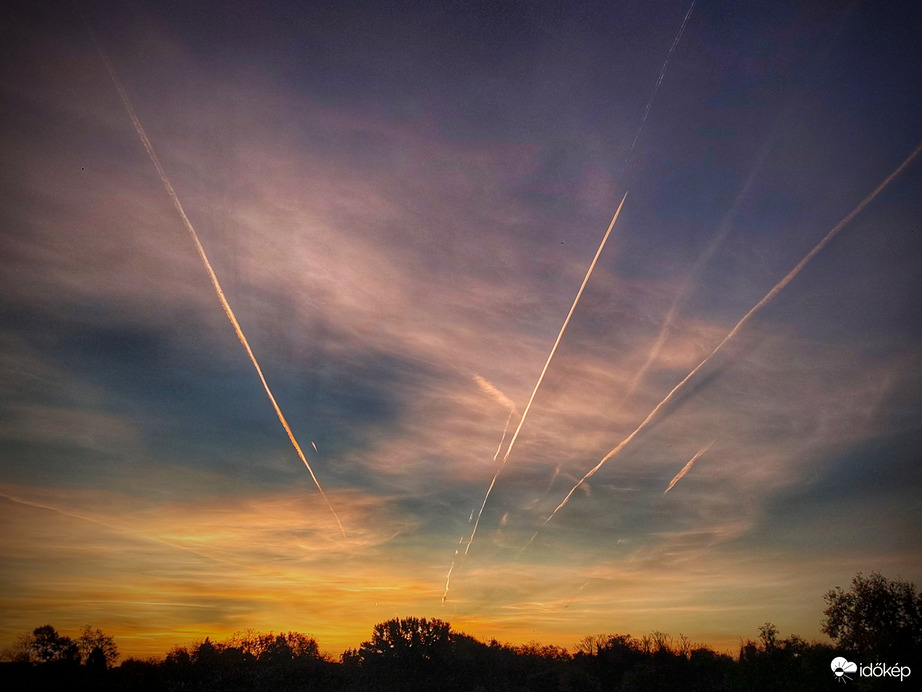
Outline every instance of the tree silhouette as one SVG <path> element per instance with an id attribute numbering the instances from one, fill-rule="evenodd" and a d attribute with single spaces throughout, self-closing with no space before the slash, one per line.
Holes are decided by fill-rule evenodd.
<path id="1" fill-rule="evenodd" d="M 8 661 L 21 664 L 27 664 L 35 662 L 33 650 L 32 646 L 33 638 L 32 634 L 19 634 L 13 644 L 5 649 L 2 654 L 2 660 Z"/>
<path id="2" fill-rule="evenodd" d="M 363 643 L 358 653 L 363 660 L 384 660 L 406 662 L 432 661 L 445 658 L 450 654 L 451 642 L 449 623 L 436 619 L 428 620 L 424 618 L 409 617 L 404 619 L 397 618 L 375 625 L 373 629 L 372 639 Z"/>
<path id="3" fill-rule="evenodd" d="M 101 629 L 94 629 L 89 625 L 84 625 L 78 638 L 76 644 L 81 661 L 86 665 L 109 667 L 114 666 L 119 657 L 118 650 L 113 638 L 106 635 Z"/>
<path id="4" fill-rule="evenodd" d="M 153 684 L 147 689 L 219 690 L 225 692 L 264 690 L 308 690 L 333 688 L 331 663 L 320 651 L 315 637 L 295 632 L 265 634 L 248 630 L 223 641 L 213 641 L 209 637 L 189 647 L 174 647 L 167 655 L 157 674 L 161 675 L 160 687 Z M 130 661 L 125 675 L 153 677 L 150 668 L 137 661 Z"/>
<path id="5" fill-rule="evenodd" d="M 244 634 L 237 634 L 231 641 L 229 645 L 240 649 L 243 654 L 263 663 L 279 663 L 303 660 L 318 660 L 322 658 L 317 640 L 311 636 L 296 632 L 289 632 L 282 634 L 263 634 L 248 632 Z"/>
<path id="6" fill-rule="evenodd" d="M 79 663 L 80 659 L 78 647 L 69 637 L 59 634 L 54 627 L 49 624 L 33 629 L 31 644 L 32 652 L 36 661 L 40 663 L 47 663 L 74 664 Z"/>
<path id="7" fill-rule="evenodd" d="M 735 690 L 774 690 L 825 689 L 831 681 L 829 663 L 834 656 L 834 650 L 826 644 L 809 643 L 795 634 L 781 640 L 777 627 L 772 622 L 767 622 L 758 628 L 759 634 L 757 641 L 747 640 L 741 647 L 735 674 Z"/>
<path id="8" fill-rule="evenodd" d="M 105 670 L 108 666 L 108 662 L 105 653 L 101 647 L 95 646 L 85 658 L 84 663 L 88 668 L 95 670 Z"/>
<path id="9" fill-rule="evenodd" d="M 845 650 L 870 656 L 873 660 L 892 663 L 916 659 L 922 650 L 922 594 L 916 592 L 914 584 L 901 580 L 889 580 L 876 571 L 866 578 L 859 572 L 853 579 L 850 589 L 844 591 L 840 586 L 830 590 L 824 595 L 827 606 L 821 630 L 835 640 L 837 645 Z"/>
<path id="10" fill-rule="evenodd" d="M 436 619 L 408 617 L 397 618 L 376 624 L 373 628 L 371 639 L 362 643 L 357 650 L 347 651 L 342 658 L 345 668 L 351 671 L 359 682 L 362 689 L 423 689 L 427 687 L 446 689 L 446 681 L 459 672 L 450 668 L 454 658 L 454 635 L 451 631 L 449 623 Z"/>

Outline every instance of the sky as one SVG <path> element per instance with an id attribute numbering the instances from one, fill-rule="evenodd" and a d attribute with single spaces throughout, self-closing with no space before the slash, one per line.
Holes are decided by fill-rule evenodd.
<path id="1" fill-rule="evenodd" d="M 585 634 L 665 632 L 732 653 L 767 620 L 788 634 L 821 640 L 823 593 L 862 572 L 922 582 L 922 154 L 873 194 L 922 142 L 922 6 L 915 2 L 745 3 L 719 1 L 338 3 L 85 1 L 68 4 L 13 3 L 1 11 L 0 46 L 0 647 L 46 622 L 69 634 L 88 623 L 114 636 L 123 655 L 147 656 L 248 628 L 310 633 L 334 656 L 370 637 L 373 624 L 398 616 L 436 617 L 477 638 L 573 646 Z M 224 308 L 194 243 L 194 232 L 318 486 L 297 455 Z M 869 196 L 874 196 L 765 304 L 727 335 L 821 240 Z M 574 308 L 574 301 L 621 199 L 624 206 Z"/>

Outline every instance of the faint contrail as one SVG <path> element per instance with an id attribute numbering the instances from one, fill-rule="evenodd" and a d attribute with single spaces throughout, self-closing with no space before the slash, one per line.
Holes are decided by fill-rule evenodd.
<path id="1" fill-rule="evenodd" d="M 446 577 L 446 582 L 441 600 L 441 604 L 444 606 L 450 587 L 451 576 L 460 551 L 456 548 L 452 562 Z M 464 540 L 463 535 L 459 540 L 459 546 Z"/>
<path id="2" fill-rule="evenodd" d="M 637 428 L 597 463 L 572 489 L 522 548 L 520 553 L 531 544 L 542 528 L 550 522 L 559 510 L 565 506 L 575 491 L 610 459 L 617 454 L 628 444 L 655 418 L 658 413 L 691 378 L 707 363 L 735 336 L 748 320 L 766 305 L 797 276 L 807 263 L 821 250 L 856 216 L 909 165 L 922 150 L 922 142 L 915 150 L 845 217 L 828 232 L 806 256 L 765 295 L 756 305 L 747 312 L 716 347 L 663 398 Z"/>
<path id="3" fill-rule="evenodd" d="M 632 396 L 648 370 L 659 354 L 671 328 L 680 310 L 692 283 L 703 268 L 722 244 L 728 234 L 756 176 L 762 168 L 768 149 L 767 143 L 763 147 L 755 164 L 743 186 L 737 194 L 731 207 L 724 215 L 719 223 L 714 236 L 696 261 L 679 290 L 662 324 L 658 335 L 643 364 L 633 377 L 619 407 L 624 405 Z"/>
<path id="4" fill-rule="evenodd" d="M 474 374 L 474 379 L 480 388 L 505 408 L 515 410 L 514 402 L 491 383 L 478 374 Z"/>
<path id="5" fill-rule="evenodd" d="M 714 440 L 707 445 L 699 450 L 686 464 L 680 471 L 671 481 L 663 494 L 667 494 L 677 482 L 687 474 L 697 459 L 703 455 L 714 443 Z"/>
<path id="6" fill-rule="evenodd" d="M 452 573 L 454 568 L 455 563 L 453 559 L 450 567 L 446 577 L 446 581 L 443 593 L 441 600 L 441 603 L 444 607 L 450 587 L 450 581 Z M 456 549 L 455 556 L 457 556 L 458 552 Z"/>
<path id="7" fill-rule="evenodd" d="M 492 397 L 499 403 L 508 408 L 509 412 L 503 431 L 501 439 L 494 454 L 492 461 L 495 464 L 504 443 L 512 417 L 516 412 L 515 403 L 483 377 L 475 374 L 474 379 L 483 391 Z M 475 535 L 487 500 L 501 470 L 501 465 L 496 471 L 486 493 L 482 504 L 477 514 L 477 519 L 473 527 L 472 532 L 464 551 L 464 557 L 468 554 L 471 543 Z M 448 590 L 448 584 L 454 565 L 454 560 L 449 570 L 442 602 L 444 603 Z M 474 513 L 473 509 L 468 522 L 473 520 Z"/>
<path id="8" fill-rule="evenodd" d="M 333 515 L 344 538 L 346 534 L 339 518 L 321 486 L 285 418 L 264 376 L 260 366 L 221 287 L 198 236 L 153 148 L 151 143 L 114 68 L 98 44 L 97 49 L 119 94 L 132 123 L 172 202 L 193 241 L 202 262 L 210 278 L 219 300 L 241 343 L 245 349 L 261 381 L 267 395 L 296 452 L 307 469 L 317 488 Z"/>
<path id="9" fill-rule="evenodd" d="M 228 563 L 228 561 L 212 556 L 205 555 L 186 546 L 159 538 L 122 526 L 115 525 L 89 516 L 66 510 L 48 504 L 27 500 L 10 495 L 4 492 L 0 492 L 0 497 L 14 503 L 47 511 L 69 518 L 87 522 L 121 533 L 158 543 L 174 549 L 185 551 L 203 559 Z"/>
<path id="10" fill-rule="evenodd" d="M 496 471 L 492 479 L 476 517 L 470 538 L 467 543 L 464 553 L 465 557 L 469 552 L 470 546 L 476 533 L 487 500 L 496 482 L 505 462 L 505 458 Z M 510 412 L 503 430 L 503 435 L 494 455 L 493 462 L 495 463 L 504 442 L 512 416 L 515 412 L 513 408 Z"/>
<path id="11" fill-rule="evenodd" d="M 628 153 L 628 158 L 631 155 L 639 138 L 657 92 L 662 82 L 667 69 L 668 63 L 676 48 L 684 31 L 685 27 L 694 7 L 696 0 L 693 0 L 685 16 L 678 32 L 668 53 L 663 65 L 657 81 L 646 105 L 641 121 L 634 139 Z"/>
<path id="12" fill-rule="evenodd" d="M 486 493 L 472 533 L 465 552 L 466 555 L 475 536 L 478 523 L 490 494 L 510 455 L 516 440 L 523 426 L 535 397 L 565 331 L 602 251 L 617 220 L 627 195 L 625 193 L 599 246 L 560 330 L 533 390 L 500 464 Z"/>
<path id="13" fill-rule="evenodd" d="M 493 463 L 495 464 L 504 443 L 512 417 L 516 412 L 515 403 L 488 381 L 479 375 L 475 375 L 474 379 L 484 392 L 493 397 L 496 401 L 509 409 L 509 414 L 505 423 L 501 439 L 494 454 Z M 502 464 L 496 471 L 492 479 L 480 508 L 469 539 L 464 552 L 465 557 L 468 553 L 475 534 L 487 500 L 501 470 Z M 448 583 L 446 582 L 445 594 L 447 595 Z M 469 520 L 473 520 L 473 509 Z M 443 594 L 443 603 L 445 597 Z M 449 578 L 451 573 L 450 567 Z"/>
<path id="14" fill-rule="evenodd" d="M 477 519 L 473 527 L 471 535 L 467 543 L 461 560 L 469 553 L 470 546 L 477 529 L 487 499 L 499 475 L 499 469 L 497 469 L 485 496 L 484 500 L 477 514 Z M 515 412 L 514 404 L 511 408 L 505 424 L 502 437 L 492 459 L 494 464 L 501 450 L 506 437 L 511 419 Z M 449 589 L 451 576 L 460 551 L 456 550 L 448 572 L 446 576 L 446 582 L 442 598 L 442 606 L 446 602 Z M 474 520 L 474 513 L 475 509 L 472 509 L 469 519 L 469 523 Z M 459 543 L 464 541 L 463 535 Z"/>

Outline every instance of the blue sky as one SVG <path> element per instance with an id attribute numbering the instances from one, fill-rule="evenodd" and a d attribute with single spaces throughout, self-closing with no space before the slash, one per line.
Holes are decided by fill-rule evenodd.
<path id="1" fill-rule="evenodd" d="M 0 517 L 1 639 L 50 621 L 65 631 L 89 622 L 115 635 L 124 652 L 164 653 L 171 645 L 249 628 L 310 631 L 334 654 L 361 642 L 375 622 L 399 615 L 439 616 L 475 636 L 571 646 L 586 633 L 662 630 L 729 651 L 769 619 L 784 633 L 818 638 L 824 591 L 873 570 L 919 582 L 920 544 L 920 164 L 914 160 L 660 410 L 653 420 L 545 522 L 579 480 L 625 438 L 771 288 L 917 148 L 922 135 L 920 9 L 913 3 L 759 7 L 698 0 L 670 54 L 690 5 L 680 2 L 376 4 L 86 2 L 75 9 L 12 7 L 3 35 L 0 218 Z M 104 54 L 116 71 L 307 459 L 342 523 L 345 537 L 285 434 L 106 69 Z M 622 213 L 583 293 L 486 505 L 468 555 L 461 561 L 477 512 L 612 215 L 626 192 Z M 670 480 L 705 446 L 689 472 L 665 495 Z"/>

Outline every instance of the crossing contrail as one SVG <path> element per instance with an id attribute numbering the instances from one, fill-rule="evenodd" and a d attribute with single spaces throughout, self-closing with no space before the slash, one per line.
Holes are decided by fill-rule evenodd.
<path id="1" fill-rule="evenodd" d="M 489 485 L 478 513 L 473 528 L 462 557 L 467 556 L 477 531 L 482 514 L 493 488 L 509 457 L 532 404 L 558 346 L 605 245 L 617 220 L 627 196 L 626 192 L 618 207 L 590 265 L 541 372 L 514 433 L 499 465 Z M 476 380 L 482 389 L 496 398 L 497 393 L 504 401 L 512 402 L 488 382 L 481 377 L 475 376 Z M 506 423 L 502 439 L 494 457 L 494 463 L 498 456 L 504 440 L 508 426 L 515 409 L 513 405 Z M 443 606 L 447 597 L 451 574 L 456 564 L 453 560 L 446 579 L 446 584 L 442 599 Z"/>
<path id="2" fill-rule="evenodd" d="M 591 263 L 554 343 L 529 399 L 493 479 L 487 491 L 465 553 L 467 553 L 476 533 L 477 524 L 494 485 L 510 456 L 515 443 L 527 417 L 528 413 L 550 364 L 582 294 L 589 280 L 600 255 L 618 218 L 627 196 L 626 192 L 618 207 Z"/>
<path id="3" fill-rule="evenodd" d="M 709 444 L 702 448 L 694 455 L 671 481 L 663 494 L 668 493 L 678 481 L 686 475 L 693 465 L 714 443 L 712 440 Z"/>
<path id="4" fill-rule="evenodd" d="M 343 536 L 346 535 L 340 520 L 305 456 L 279 406 L 264 376 L 260 366 L 226 297 L 198 236 L 181 203 L 152 145 L 114 68 L 101 47 L 97 44 L 97 49 L 118 92 L 134 127 L 168 195 L 192 239 L 201 260 L 210 278 L 218 298 L 241 343 L 246 351 L 255 369 L 280 422 L 287 434 L 292 445 L 311 476 L 318 490 L 332 513 Z"/>
<path id="5" fill-rule="evenodd" d="M 640 136 L 658 90 L 662 82 L 667 69 L 668 63 L 674 52 L 681 38 L 689 18 L 692 13 L 696 0 L 693 0 L 684 18 L 679 30 L 667 55 L 657 81 L 646 105 L 641 121 L 634 139 L 628 153 L 628 158 L 631 155 Z"/>
<path id="6" fill-rule="evenodd" d="M 832 228 L 796 266 L 791 270 L 752 308 L 743 316 L 718 345 L 667 394 L 633 432 L 623 440 L 582 477 L 521 549 L 520 553 L 528 547 L 539 533 L 567 503 L 574 493 L 586 480 L 592 476 L 610 459 L 616 455 L 636 437 L 657 415 L 662 408 L 671 401 L 675 394 L 733 338 L 749 320 L 780 293 L 823 248 L 850 222 L 888 186 L 916 157 L 922 150 L 921 142 L 913 152 L 847 215 Z"/>

